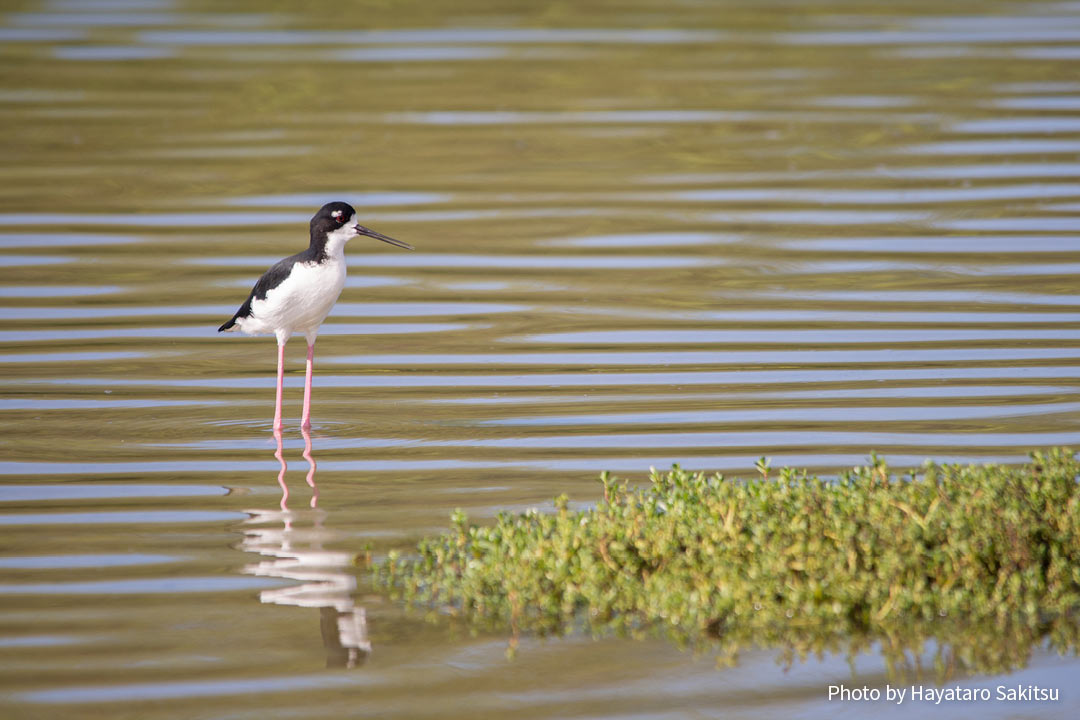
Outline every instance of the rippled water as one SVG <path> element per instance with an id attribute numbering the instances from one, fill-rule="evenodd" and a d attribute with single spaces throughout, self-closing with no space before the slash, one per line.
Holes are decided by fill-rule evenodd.
<path id="1" fill-rule="evenodd" d="M 769 652 L 750 653 L 728 671 L 658 641 L 527 640 L 509 663 L 505 640 L 406 612 L 370 590 L 363 562 L 444 527 L 455 506 L 477 518 L 543 504 L 561 491 L 586 504 L 598 496 L 594 477 L 605 468 L 641 480 L 650 465 L 746 472 L 760 455 L 832 474 L 877 450 L 899 467 L 935 460 L 1019 462 L 1030 448 L 1080 444 L 1080 7 L 1075 3 L 775 2 L 519 5 L 473 0 L 451 4 L 230 3 L 226 12 L 179 0 L 8 2 L 0 19 L 0 384 L 0 699 L 8 717 L 320 717 L 336 714 L 412 717 L 542 717 L 827 716 L 866 709 L 826 702 L 828 683 L 884 684 L 881 658 L 814 658 L 784 671 Z M 303 341 L 289 345 L 285 439 L 279 447 L 271 433 L 275 351 L 272 340 L 216 335 L 266 264 L 304 247 L 309 215 L 330 198 L 353 202 L 367 225 L 417 246 L 415 254 L 358 239 L 349 248 L 351 278 L 317 346 L 312 436 L 298 432 Z M 981 717 L 1075 717 L 1077 661 L 1036 652 L 1028 668 L 1009 677 L 952 678 L 968 686 L 1034 683 L 1062 687 L 1059 705 L 980 705 Z M 933 711 L 966 718 L 970 706 Z"/>

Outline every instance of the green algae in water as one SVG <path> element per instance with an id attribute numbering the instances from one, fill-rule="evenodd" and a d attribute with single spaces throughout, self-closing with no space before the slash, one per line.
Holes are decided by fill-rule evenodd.
<path id="1" fill-rule="evenodd" d="M 554 513 L 499 514 L 493 526 L 470 525 L 462 512 L 454 513 L 449 533 L 420 542 L 415 555 L 392 554 L 376 570 L 376 581 L 412 606 L 437 607 L 485 627 L 544 635 L 581 631 L 638 637 L 660 633 L 685 646 L 717 652 L 720 661 L 734 661 L 740 647 L 778 647 L 786 660 L 826 651 L 861 652 L 876 643 L 884 654 L 891 675 L 904 675 L 932 639 L 937 676 L 949 676 L 961 671 L 1000 672 L 1025 666 L 1032 648 L 1047 647 L 1075 654 L 1080 636 L 1080 464 L 1069 450 L 1034 453 L 1026 466 L 926 466 L 909 477 L 895 478 L 879 458 L 830 482 L 787 468 L 771 479 L 767 463 L 758 463 L 759 476 L 745 481 L 680 470 L 653 474 L 649 487 L 635 488 L 602 475 L 603 497 L 592 510 L 570 511 L 566 496 L 556 497 Z"/>

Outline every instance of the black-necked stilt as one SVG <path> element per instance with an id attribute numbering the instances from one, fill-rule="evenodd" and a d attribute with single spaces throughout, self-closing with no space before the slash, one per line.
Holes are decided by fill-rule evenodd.
<path id="1" fill-rule="evenodd" d="M 306 250 L 279 261 L 260 277 L 248 297 L 231 319 L 219 327 L 219 332 L 237 330 L 250 335 L 274 333 L 278 343 L 278 361 L 274 429 L 282 429 L 282 398 L 284 363 L 284 348 L 292 333 L 304 333 L 307 343 L 307 354 L 302 426 L 309 429 L 313 350 L 318 330 L 338 298 L 345 284 L 346 270 L 344 247 L 347 241 L 360 235 L 372 237 L 405 249 L 413 249 L 411 245 L 394 239 L 357 224 L 355 209 L 345 202 L 332 202 L 325 205 L 315 214 L 310 223 L 310 245 Z"/>

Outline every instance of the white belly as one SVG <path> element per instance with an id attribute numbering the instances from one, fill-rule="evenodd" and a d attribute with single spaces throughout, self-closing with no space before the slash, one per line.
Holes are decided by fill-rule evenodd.
<path id="1" fill-rule="evenodd" d="M 313 336 L 336 302 L 345 284 L 346 267 L 343 259 L 330 258 L 321 263 L 298 263 L 294 265 L 288 278 L 279 285 L 269 291 L 264 299 L 252 301 L 252 316 L 238 321 L 241 331 L 247 334 L 276 333 L 285 337 L 297 332 Z"/>

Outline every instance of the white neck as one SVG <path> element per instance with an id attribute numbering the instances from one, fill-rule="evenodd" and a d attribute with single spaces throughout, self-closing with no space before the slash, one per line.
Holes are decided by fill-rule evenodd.
<path id="1" fill-rule="evenodd" d="M 337 230 L 327 234 L 327 240 L 325 246 L 325 251 L 328 256 L 337 259 L 344 259 L 344 245 L 351 239 L 358 235 L 354 229 L 356 222 L 355 214 L 347 223 Z"/>

